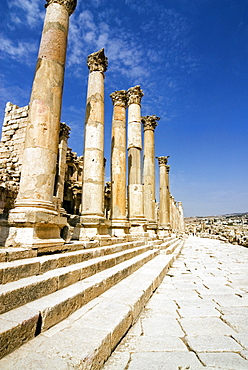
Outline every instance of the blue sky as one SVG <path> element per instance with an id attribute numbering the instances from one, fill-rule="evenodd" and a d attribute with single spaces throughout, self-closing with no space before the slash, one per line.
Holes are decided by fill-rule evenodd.
<path id="1" fill-rule="evenodd" d="M 161 118 L 155 131 L 156 156 L 170 155 L 169 161 L 171 166 L 170 177 L 171 192 L 176 200 L 182 200 L 186 216 L 202 216 L 236 212 L 248 212 L 248 72 L 248 0 L 136 0 L 78 0 L 77 10 L 70 18 L 70 25 L 63 102 L 62 120 L 72 128 L 69 146 L 81 156 L 83 149 L 84 118 L 88 70 L 86 63 L 87 55 L 104 47 L 109 64 L 105 79 L 105 156 L 107 160 L 106 180 L 109 180 L 109 162 L 112 108 L 112 103 L 109 94 L 116 90 L 126 89 L 139 83 L 145 94 L 142 100 L 142 115 L 156 115 Z M 0 39 L 0 123 L 3 119 L 5 104 L 9 101 L 20 106 L 28 105 L 45 12 L 43 0 L 0 0 L 0 13 L 1 30 Z"/>

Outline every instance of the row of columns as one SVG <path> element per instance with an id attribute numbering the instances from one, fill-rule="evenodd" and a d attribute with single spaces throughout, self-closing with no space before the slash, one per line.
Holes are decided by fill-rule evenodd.
<path id="1" fill-rule="evenodd" d="M 141 101 L 143 94 L 140 86 L 131 87 L 128 91 L 121 90 L 111 94 L 113 105 L 111 164 L 111 185 L 112 189 L 111 212 L 111 224 L 104 216 L 104 74 L 107 69 L 108 61 L 104 54 L 104 49 L 88 56 L 87 63 L 89 70 L 85 123 L 83 180 L 82 189 L 82 209 L 79 225 L 78 239 L 107 233 L 112 229 L 114 235 L 130 232 L 136 234 L 144 234 L 147 229 L 154 233 L 157 227 L 155 204 L 155 170 L 154 131 L 159 118 L 155 116 L 141 117 Z M 46 0 L 46 13 L 35 75 L 31 95 L 29 121 L 27 126 L 20 187 L 15 207 L 10 213 L 9 220 L 12 225 L 7 245 L 25 244 L 27 246 L 41 248 L 61 246 L 64 241 L 60 236 L 60 230 L 68 221 L 56 207 L 54 196 L 58 198 L 59 206 L 63 197 L 63 187 L 65 168 L 62 166 L 58 174 L 57 188 L 55 188 L 56 165 L 58 156 L 60 162 L 65 162 L 68 133 L 65 129 L 60 136 L 60 120 L 69 17 L 76 8 L 76 0 Z M 169 189 L 167 157 L 159 157 L 160 175 L 160 228 L 169 228 L 170 219 L 168 203 Z M 126 214 L 126 146 L 128 155 L 128 214 Z M 144 127 L 144 163 L 142 180 L 142 141 L 141 122 Z M 128 107 L 128 137 L 126 140 L 126 111 Z"/>
<path id="2" fill-rule="evenodd" d="M 144 94 L 139 85 L 126 90 L 115 91 L 110 95 L 113 105 L 111 148 L 111 226 L 103 217 L 104 210 L 102 202 L 104 189 L 103 174 L 103 158 L 104 124 L 103 119 L 104 73 L 107 68 L 107 59 L 104 54 L 103 48 L 99 52 L 91 54 L 88 58 L 89 76 L 85 128 L 84 170 L 81 225 L 82 229 L 80 236 L 82 238 L 89 234 L 93 235 L 107 233 L 107 229 L 111 227 L 112 235 L 118 235 L 127 233 L 143 235 L 148 229 L 150 235 L 155 234 L 158 227 L 156 216 L 155 183 L 155 154 L 154 131 L 160 118 L 155 115 L 151 116 L 141 117 L 141 100 Z M 171 210 L 172 205 L 170 200 L 168 156 L 158 158 L 160 173 L 160 196 L 159 229 L 168 232 L 171 227 L 171 220 L 178 219 L 178 208 Z M 142 146 L 142 135 L 141 128 L 143 123 L 144 131 L 144 146 L 143 179 L 142 175 L 142 162 L 141 158 Z M 127 141 L 128 167 L 127 195 L 126 192 L 126 139 Z M 128 108 L 128 137 L 126 137 L 126 112 Z M 177 227 L 178 222 L 173 222 L 173 226 Z M 126 208 L 126 200 L 128 205 Z"/>
<path id="3" fill-rule="evenodd" d="M 143 234 L 148 230 L 150 234 L 155 234 L 157 227 L 155 191 L 155 155 L 154 132 L 160 117 L 154 116 L 141 117 L 141 100 L 144 94 L 139 85 L 126 90 L 115 91 L 110 95 L 113 105 L 111 148 L 111 226 L 104 219 L 104 206 L 102 202 L 104 189 L 103 145 L 104 141 L 104 74 L 107 68 L 107 59 L 104 54 L 103 48 L 99 52 L 91 54 L 88 58 L 89 75 L 85 127 L 84 162 L 83 184 L 81 227 L 79 238 L 83 238 L 88 235 L 95 235 L 101 233 L 108 233 L 107 229 L 111 227 L 112 235 L 119 235 L 129 232 L 133 234 Z M 160 177 L 160 215 L 159 221 L 160 229 L 169 231 L 170 225 L 170 202 L 168 157 L 159 157 Z M 144 146 L 143 179 L 142 176 L 142 161 L 141 157 L 142 147 L 142 123 L 144 130 Z M 126 195 L 126 146 L 128 157 L 128 183 Z M 128 136 L 127 138 L 126 115 L 128 109 Z M 126 208 L 126 200 L 128 205 Z"/>

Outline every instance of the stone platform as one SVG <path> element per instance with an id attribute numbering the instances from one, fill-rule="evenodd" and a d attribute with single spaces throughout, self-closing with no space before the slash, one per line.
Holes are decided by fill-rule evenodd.
<path id="1" fill-rule="evenodd" d="M 2 261 L 0 265 L 0 357 L 0 369 L 42 370 L 47 369 L 100 369 L 121 339 L 135 322 L 143 308 L 159 285 L 170 267 L 181 251 L 184 241 L 174 237 L 169 237 L 163 240 L 136 240 L 108 245 L 101 245 L 100 241 L 90 242 L 78 242 L 66 245 L 67 251 L 39 256 L 28 255 L 19 250 L 15 253 L 15 248 L 2 250 Z"/>
<path id="2" fill-rule="evenodd" d="M 171 370 L 188 369 L 192 370 L 207 369 L 244 370 L 248 368 L 248 249 L 237 245 L 236 246 L 213 240 L 190 237 L 185 243 L 182 253 L 167 273 L 163 281 L 142 312 L 138 320 L 118 346 L 104 366 L 102 370 Z"/>

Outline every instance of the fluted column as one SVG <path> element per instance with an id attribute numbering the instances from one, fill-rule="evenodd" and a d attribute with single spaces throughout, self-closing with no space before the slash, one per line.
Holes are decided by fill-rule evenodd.
<path id="1" fill-rule="evenodd" d="M 162 229 L 169 230 L 170 228 L 170 200 L 169 179 L 169 173 L 170 167 L 171 166 L 167 165 L 169 156 L 164 156 L 162 157 L 158 157 L 158 161 L 160 173 L 159 175 L 160 181 L 160 190 L 159 195 L 160 193 L 159 210 L 159 226 L 160 230 L 164 230 Z"/>
<path id="2" fill-rule="evenodd" d="M 142 231 L 140 227 L 145 221 L 144 215 L 143 192 L 143 187 L 141 177 L 141 153 L 142 147 L 141 124 L 141 99 L 144 94 L 139 85 L 128 89 L 128 210 L 129 220 L 133 228 L 130 229 L 130 232 Z"/>
<path id="3" fill-rule="evenodd" d="M 154 131 L 157 125 L 157 121 L 161 119 L 154 115 L 150 116 L 142 117 L 142 121 L 144 130 L 144 169 L 143 173 L 144 193 L 144 215 L 148 222 L 148 231 L 150 228 L 150 233 L 156 229 L 155 201 L 155 154 L 154 135 Z"/>
<path id="4" fill-rule="evenodd" d="M 28 235 L 25 244 L 31 246 L 38 245 L 42 239 L 53 239 L 49 243 L 59 244 L 59 228 L 50 226 L 61 221 L 53 218 L 59 215 L 55 210 L 53 199 L 60 126 L 60 120 L 67 41 L 69 21 L 69 17 L 76 8 L 76 0 L 47 0 L 46 13 L 32 90 L 30 102 L 29 120 L 27 125 L 20 186 L 15 208 L 10 216 L 10 223 L 20 222 L 26 229 L 20 228 L 16 233 L 15 241 L 8 243 L 13 245 L 18 244 L 18 239 L 25 240 L 25 231 Z M 38 223 L 42 224 L 42 232 L 34 229 Z M 46 225 L 50 227 L 48 232 L 44 230 Z"/>
<path id="5" fill-rule="evenodd" d="M 84 164 L 83 175 L 82 198 L 82 217 L 81 222 L 87 230 L 80 236 L 83 237 L 88 233 L 99 234 L 99 227 L 95 225 L 104 220 L 104 78 L 104 74 L 107 69 L 108 61 L 104 53 L 104 49 L 101 50 L 88 56 L 87 63 L 89 70 L 86 111 L 84 142 Z"/>
<path id="6" fill-rule="evenodd" d="M 127 96 L 127 92 L 123 90 L 113 92 L 110 96 L 112 100 L 113 104 L 112 132 L 111 149 L 111 209 L 112 231 L 112 235 L 120 235 L 127 232 L 126 205 L 126 118 Z"/>

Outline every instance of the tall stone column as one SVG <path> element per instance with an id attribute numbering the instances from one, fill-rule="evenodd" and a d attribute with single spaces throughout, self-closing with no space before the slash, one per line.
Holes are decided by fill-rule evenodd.
<path id="1" fill-rule="evenodd" d="M 170 196 L 170 221 L 171 227 L 173 232 L 175 232 L 176 228 L 176 209 L 175 200 L 173 196 L 171 194 Z"/>
<path id="2" fill-rule="evenodd" d="M 158 157 L 158 161 L 160 173 L 159 175 L 160 181 L 160 188 L 159 215 L 159 234 L 164 235 L 169 232 L 171 227 L 170 222 L 170 201 L 169 178 L 169 173 L 170 167 L 171 166 L 167 165 L 169 156 L 165 156 L 161 157 Z"/>
<path id="3" fill-rule="evenodd" d="M 63 199 L 64 193 L 64 184 L 65 178 L 66 164 L 67 146 L 69 135 L 70 129 L 65 123 L 61 122 L 60 127 L 59 143 L 58 148 L 58 166 L 56 182 L 55 197 L 57 198 L 58 204 L 58 211 L 64 213 L 66 212 L 62 208 Z"/>
<path id="4" fill-rule="evenodd" d="M 9 220 L 16 229 L 11 231 L 7 244 L 11 245 L 42 246 L 55 245 L 59 246 L 63 243 L 59 235 L 60 229 L 63 225 L 64 221 L 58 218 L 53 199 L 56 166 L 60 127 L 60 120 L 64 75 L 69 19 L 76 7 L 76 0 L 46 0 L 46 14 L 33 84 L 30 102 L 29 121 L 27 126 L 20 187 L 14 210 L 11 212 Z"/>
<path id="5" fill-rule="evenodd" d="M 112 234 L 117 236 L 125 234 L 128 230 L 128 226 L 126 214 L 126 118 L 127 96 L 127 92 L 123 90 L 113 92 L 110 96 L 112 100 L 113 104 L 112 134 L 111 153 L 111 206 Z"/>
<path id="6" fill-rule="evenodd" d="M 154 115 L 150 116 L 142 117 L 142 121 L 144 130 L 144 169 L 143 173 L 144 191 L 144 215 L 148 222 L 147 229 L 150 235 L 154 234 L 157 227 L 155 209 L 155 154 L 154 135 L 154 131 L 157 125 L 157 121 L 161 119 Z"/>
<path id="7" fill-rule="evenodd" d="M 82 199 L 82 212 L 81 223 L 82 227 L 79 239 L 103 233 L 104 223 L 104 73 L 107 69 L 108 62 L 103 49 L 88 56 L 87 63 L 90 72 L 89 74 L 87 96 L 85 127 L 84 150 L 84 165 L 83 176 Z"/>
<path id="8" fill-rule="evenodd" d="M 181 201 L 178 201 L 178 204 L 179 218 L 180 232 L 184 232 L 185 230 L 184 215 L 182 203 Z M 203 227 L 204 229 L 204 226 Z"/>
<path id="9" fill-rule="evenodd" d="M 144 95 L 139 85 L 128 89 L 128 207 L 129 221 L 131 226 L 130 233 L 143 233 L 146 229 L 146 221 L 144 217 L 143 188 L 141 177 L 141 153 L 142 147 L 141 124 L 141 97 Z"/>

